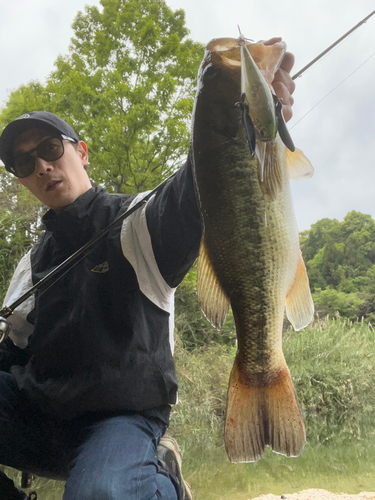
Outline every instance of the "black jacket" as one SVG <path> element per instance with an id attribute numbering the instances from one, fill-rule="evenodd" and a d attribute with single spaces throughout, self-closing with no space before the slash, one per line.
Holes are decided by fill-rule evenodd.
<path id="1" fill-rule="evenodd" d="M 91 251 L 70 270 L 61 272 L 61 277 L 18 308 L 11 320 L 13 327 L 11 338 L 18 347 L 25 348 L 30 357 L 25 366 L 13 366 L 11 370 L 21 390 L 44 410 L 68 419 L 84 412 L 117 413 L 135 411 L 164 416 L 169 405 L 176 402 L 177 384 L 173 361 L 173 333 L 174 291 L 197 257 L 201 235 L 201 226 L 194 191 L 190 166 L 187 162 L 184 167 L 143 207 L 110 231 Z M 10 285 L 4 304 L 9 304 L 30 286 L 38 281 L 143 196 L 111 195 L 102 188 L 92 188 L 57 214 L 51 210 L 42 218 L 47 229 L 38 243 L 21 262 Z"/>

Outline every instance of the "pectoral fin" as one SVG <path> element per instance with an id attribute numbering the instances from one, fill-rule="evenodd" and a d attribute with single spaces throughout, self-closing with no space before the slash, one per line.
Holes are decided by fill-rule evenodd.
<path id="1" fill-rule="evenodd" d="M 286 311 L 287 317 L 292 324 L 295 330 L 297 331 L 308 325 L 312 320 L 314 313 L 314 306 L 309 286 L 309 281 L 303 259 L 301 254 L 294 283 L 286 298 Z"/>
<path id="2" fill-rule="evenodd" d="M 219 329 L 223 326 L 229 309 L 230 302 L 227 296 L 223 290 L 218 280 L 207 251 L 204 236 L 201 241 L 198 264 L 198 271 L 197 286 L 198 300 L 203 312 L 212 325 Z"/>
<path id="3" fill-rule="evenodd" d="M 311 163 L 300 149 L 296 148 L 294 152 L 292 152 L 287 149 L 286 152 L 286 162 L 288 174 L 290 179 L 295 180 L 303 179 L 307 179 L 313 177 L 314 169 Z"/>

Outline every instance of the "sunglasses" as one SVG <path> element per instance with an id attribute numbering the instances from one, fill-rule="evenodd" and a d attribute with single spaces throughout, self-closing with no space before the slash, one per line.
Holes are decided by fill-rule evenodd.
<path id="1" fill-rule="evenodd" d="M 77 142 L 73 139 L 61 134 L 61 137 L 49 137 L 40 142 L 40 144 L 34 149 L 25 153 L 15 156 L 11 165 L 9 165 L 9 171 L 17 177 L 19 178 L 23 178 L 27 177 L 33 173 L 35 169 L 35 160 L 36 156 L 46 161 L 51 162 L 55 161 L 62 157 L 64 153 L 64 149 L 63 140 L 68 140 L 72 142 Z"/>

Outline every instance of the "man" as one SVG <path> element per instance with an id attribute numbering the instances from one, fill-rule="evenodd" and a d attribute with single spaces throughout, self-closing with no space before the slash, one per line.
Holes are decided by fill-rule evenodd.
<path id="1" fill-rule="evenodd" d="M 93 247 L 91 251 L 70 270 L 59 274 L 54 281 L 17 308 L 11 319 L 13 332 L 2 350 L 1 368 L 11 372 L 0 372 L 0 463 L 38 475 L 66 479 L 64 500 L 139 499 L 191 499 L 193 494 L 181 475 L 181 457 L 176 441 L 163 437 L 169 422 L 170 406 L 176 403 L 177 385 L 173 362 L 173 305 L 174 291 L 197 257 L 201 235 L 201 224 L 195 196 L 189 158 L 184 166 L 141 208 L 114 228 Z M 10 123 L 4 130 L 0 140 L 0 156 L 7 170 L 17 176 L 22 184 L 50 209 L 43 218 L 46 229 L 40 240 L 21 261 L 12 280 L 4 302 L 8 305 L 144 196 L 113 195 L 100 188 L 92 187 L 86 169 L 88 154 L 86 145 L 66 122 L 48 112 L 30 112 Z M 276 91 L 282 99 L 285 119 L 290 119 L 294 84 L 289 75 L 295 58 L 287 53 L 273 83 Z M 3 492 L 0 499 L 27 498 L 3 477 Z"/>

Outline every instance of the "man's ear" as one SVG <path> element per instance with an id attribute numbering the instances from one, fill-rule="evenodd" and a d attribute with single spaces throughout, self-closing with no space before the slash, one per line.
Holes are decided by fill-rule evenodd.
<path id="1" fill-rule="evenodd" d="M 87 165 L 88 163 L 88 149 L 86 143 L 83 141 L 79 141 L 78 144 L 78 152 L 82 161 L 83 166 Z"/>

